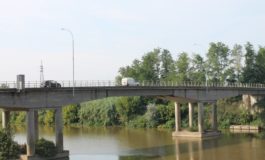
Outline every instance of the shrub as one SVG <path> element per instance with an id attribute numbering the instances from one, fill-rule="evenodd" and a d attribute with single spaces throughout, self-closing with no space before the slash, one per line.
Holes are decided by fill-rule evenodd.
<path id="1" fill-rule="evenodd" d="M 175 126 L 175 119 L 170 119 L 172 120 L 169 120 L 164 124 L 159 125 L 158 128 L 162 128 L 173 129 Z"/>
<path id="2" fill-rule="evenodd" d="M 12 132 L 8 129 L 1 129 L 0 132 L 0 160 L 12 159 L 13 158 L 18 158 L 19 153 L 20 155 L 20 150 L 19 146 L 16 141 L 15 143 L 13 140 L 13 136 Z"/>
<path id="3" fill-rule="evenodd" d="M 133 119 L 129 121 L 127 125 L 129 126 L 127 127 L 139 128 L 143 128 L 147 127 L 147 121 L 145 117 L 146 116 L 138 116 Z"/>
<path id="4" fill-rule="evenodd" d="M 63 109 L 63 120 L 64 124 L 72 124 L 77 123 L 79 122 L 78 111 L 80 107 L 79 105 L 67 105 L 69 106 L 65 106 Z"/>
<path id="5" fill-rule="evenodd" d="M 172 105 L 163 105 L 159 104 L 161 105 L 157 105 L 157 113 L 158 123 L 161 124 L 167 123 L 167 122 L 175 119 L 175 115 L 174 106 Z"/>
<path id="6" fill-rule="evenodd" d="M 106 99 L 102 100 L 97 100 L 89 102 L 83 103 L 81 105 L 79 112 L 80 123 L 83 124 L 91 126 L 112 126 L 118 124 L 117 112 L 116 111 L 115 107 L 112 103 L 111 99 Z"/>
<path id="7" fill-rule="evenodd" d="M 57 150 L 54 143 L 51 141 L 46 140 L 43 138 L 42 138 L 38 140 L 36 144 L 36 154 L 37 154 L 42 157 L 51 157 L 56 155 L 57 151 Z"/>
<path id="8" fill-rule="evenodd" d="M 44 123 L 46 125 L 50 125 L 54 124 L 55 120 L 55 111 L 53 110 L 47 110 L 46 112 L 45 110 Z"/>

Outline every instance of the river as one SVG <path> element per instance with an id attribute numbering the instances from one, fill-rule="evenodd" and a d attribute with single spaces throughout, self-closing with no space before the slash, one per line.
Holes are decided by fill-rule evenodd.
<path id="1" fill-rule="evenodd" d="M 171 135 L 171 131 L 167 130 L 149 129 L 133 129 L 113 127 L 107 128 L 68 127 L 64 127 L 64 145 L 65 149 L 70 151 L 70 159 L 73 160 L 148 160 L 226 160 L 261 160 L 265 159 L 265 141 L 264 134 L 253 134 L 231 133 L 227 132 L 222 134 L 220 137 L 203 140 L 188 138 L 173 138 Z M 15 127 L 15 140 L 20 143 L 26 143 L 26 129 L 23 127 Z M 51 127 L 40 127 L 40 136 L 54 141 L 54 129 Z"/>

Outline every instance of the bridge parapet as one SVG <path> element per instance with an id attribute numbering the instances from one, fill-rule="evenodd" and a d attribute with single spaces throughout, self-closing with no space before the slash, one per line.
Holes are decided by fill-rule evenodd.
<path id="1" fill-rule="evenodd" d="M 157 87 L 162 86 L 167 87 L 212 87 L 233 88 L 265 88 L 265 84 L 255 83 L 218 83 L 208 82 L 207 85 L 205 83 L 197 82 L 182 82 L 182 83 L 174 81 L 142 81 L 139 83 L 139 87 L 149 87 L 147 86 L 153 87 Z M 114 81 L 108 80 L 86 80 L 74 81 L 76 82 L 64 80 L 62 81 L 56 81 L 61 84 L 61 87 L 74 87 L 72 86 L 79 87 L 109 87 L 120 86 L 122 85 Z M 15 88 L 17 88 L 17 82 L 15 81 L 0 81 L 0 89 Z M 25 88 L 41 88 L 41 82 L 39 81 L 25 81 Z"/>

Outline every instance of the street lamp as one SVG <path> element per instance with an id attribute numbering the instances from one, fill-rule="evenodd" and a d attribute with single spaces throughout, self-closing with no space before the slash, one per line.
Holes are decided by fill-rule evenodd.
<path id="1" fill-rule="evenodd" d="M 71 34 L 72 40 L 72 59 L 73 67 L 72 65 L 73 69 L 73 91 L 72 89 L 73 96 L 74 98 L 75 90 L 75 80 L 74 65 L 74 36 L 71 30 L 65 28 L 61 28 L 62 31 L 65 31 Z"/>

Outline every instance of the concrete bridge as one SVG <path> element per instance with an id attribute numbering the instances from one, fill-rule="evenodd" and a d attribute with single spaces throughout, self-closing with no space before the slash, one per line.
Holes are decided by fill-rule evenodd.
<path id="1" fill-rule="evenodd" d="M 27 111 L 27 155 L 22 158 L 25 159 L 34 159 L 35 153 L 35 143 L 38 138 L 38 109 L 55 109 L 55 139 L 57 148 L 60 153 L 56 156 L 67 159 L 69 153 L 63 149 L 63 133 L 62 110 L 62 106 L 70 104 L 74 104 L 108 97 L 123 96 L 150 96 L 175 101 L 175 125 L 176 130 L 173 134 L 173 136 L 186 136 L 197 137 L 214 136 L 219 134 L 217 130 L 217 115 L 216 100 L 241 95 L 265 95 L 265 85 L 261 84 L 231 84 L 227 85 L 217 84 L 207 84 L 207 85 L 192 83 L 181 84 L 173 83 L 148 83 L 143 83 L 139 86 L 130 87 L 109 85 L 93 86 L 84 85 L 80 86 L 76 85 L 75 90 L 75 95 L 72 94 L 73 89 L 70 85 L 66 87 L 58 88 L 39 88 L 39 86 L 27 88 L 25 84 L 17 83 L 15 84 L 19 87 L 6 88 L 0 89 L 0 105 L 4 110 L 2 116 L 3 127 L 7 126 L 9 121 L 10 111 Z M 198 132 L 189 133 L 189 132 L 181 131 L 180 123 L 181 119 L 180 114 L 180 105 L 183 103 L 189 103 L 189 126 L 192 128 L 193 106 L 197 102 L 198 110 Z M 212 103 L 212 132 L 205 132 L 203 123 L 204 117 L 204 103 Z M 104 83 L 108 85 L 112 83 Z"/>

